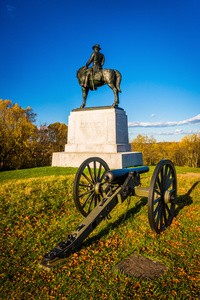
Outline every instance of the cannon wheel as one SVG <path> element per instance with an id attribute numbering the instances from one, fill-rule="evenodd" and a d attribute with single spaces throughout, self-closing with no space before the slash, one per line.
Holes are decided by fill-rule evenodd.
<path id="1" fill-rule="evenodd" d="M 173 163 L 169 160 L 161 160 L 156 167 L 153 174 L 151 181 L 148 197 L 148 215 L 149 221 L 151 228 L 154 232 L 159 233 L 165 230 L 171 223 L 174 215 L 176 198 L 177 194 L 177 185 L 176 172 Z"/>
<path id="2" fill-rule="evenodd" d="M 96 157 L 92 157 L 85 160 L 80 166 L 76 174 L 73 189 L 73 196 L 76 207 L 81 214 L 86 217 L 102 199 L 102 184 L 106 184 L 103 177 L 105 171 L 110 170 L 106 162 L 100 158 Z"/>

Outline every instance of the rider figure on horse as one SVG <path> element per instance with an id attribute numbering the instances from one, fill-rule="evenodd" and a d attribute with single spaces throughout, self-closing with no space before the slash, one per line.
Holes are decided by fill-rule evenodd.
<path id="1" fill-rule="evenodd" d="M 114 69 L 101 69 L 104 64 L 105 59 L 103 54 L 98 51 L 101 50 L 101 49 L 99 44 L 96 44 L 96 45 L 92 47 L 94 51 L 91 56 L 86 65 L 87 66 L 82 66 L 77 72 L 76 76 L 81 87 L 83 96 L 83 104 L 82 102 L 81 108 L 85 108 L 86 101 L 88 94 L 89 90 L 96 90 L 97 88 L 102 86 L 106 84 L 113 90 L 115 98 L 115 100 L 112 106 L 117 107 L 119 103 L 119 95 L 117 94 L 121 93 L 120 85 L 121 81 L 121 74 L 118 70 Z M 93 62 L 92 68 L 88 68 L 88 66 Z"/>
<path id="2" fill-rule="evenodd" d="M 93 74 L 94 76 L 96 72 L 97 74 L 102 68 L 102 67 L 104 64 L 105 59 L 103 54 L 98 51 L 101 50 L 101 49 L 99 44 L 94 44 L 96 45 L 92 47 L 94 51 L 91 56 L 87 63 L 86 64 L 87 69 L 89 65 L 93 62 L 93 66 L 87 70 L 85 81 L 85 83 L 84 87 L 87 87 L 89 84 L 89 77 L 91 77 L 93 81 Z M 94 88 L 94 82 L 93 84 L 93 90 Z"/>

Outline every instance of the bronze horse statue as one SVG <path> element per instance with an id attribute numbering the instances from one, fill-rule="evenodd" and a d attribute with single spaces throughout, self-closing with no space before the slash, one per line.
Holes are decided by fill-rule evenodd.
<path id="1" fill-rule="evenodd" d="M 96 90 L 97 88 L 106 84 L 113 90 L 115 97 L 115 101 L 112 106 L 114 107 L 119 105 L 119 98 L 118 94 L 119 92 L 121 93 L 120 87 L 121 79 L 121 75 L 119 71 L 110 69 L 102 69 L 98 72 L 91 76 L 90 75 L 89 83 L 86 87 L 84 84 L 85 84 L 86 74 L 88 70 L 87 66 L 82 66 L 77 72 L 77 76 L 79 84 L 81 85 L 83 97 L 83 102 L 80 108 L 84 108 L 85 106 L 87 97 L 89 90 Z"/>

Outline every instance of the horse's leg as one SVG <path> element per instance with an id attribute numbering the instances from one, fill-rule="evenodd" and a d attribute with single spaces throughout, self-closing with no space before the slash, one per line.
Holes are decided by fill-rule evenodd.
<path id="1" fill-rule="evenodd" d="M 85 88 L 82 86 L 83 101 L 83 102 L 80 108 L 84 108 L 86 103 L 87 96 L 89 91 L 89 88 Z"/>
<path id="2" fill-rule="evenodd" d="M 115 101 L 112 106 L 118 106 L 119 102 L 118 91 L 114 84 L 112 83 L 108 83 L 108 86 L 113 90 L 115 97 Z"/>

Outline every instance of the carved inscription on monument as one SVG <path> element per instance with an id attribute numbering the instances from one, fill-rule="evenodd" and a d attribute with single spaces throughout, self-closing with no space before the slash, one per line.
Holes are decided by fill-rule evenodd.
<path id="1" fill-rule="evenodd" d="M 89 128 L 91 131 L 92 128 L 98 129 L 99 128 L 101 128 L 101 123 L 99 122 L 94 122 L 92 123 L 92 127 L 91 129 L 91 122 L 87 121 L 89 122 L 81 122 L 80 124 L 80 128 L 87 129 Z"/>

